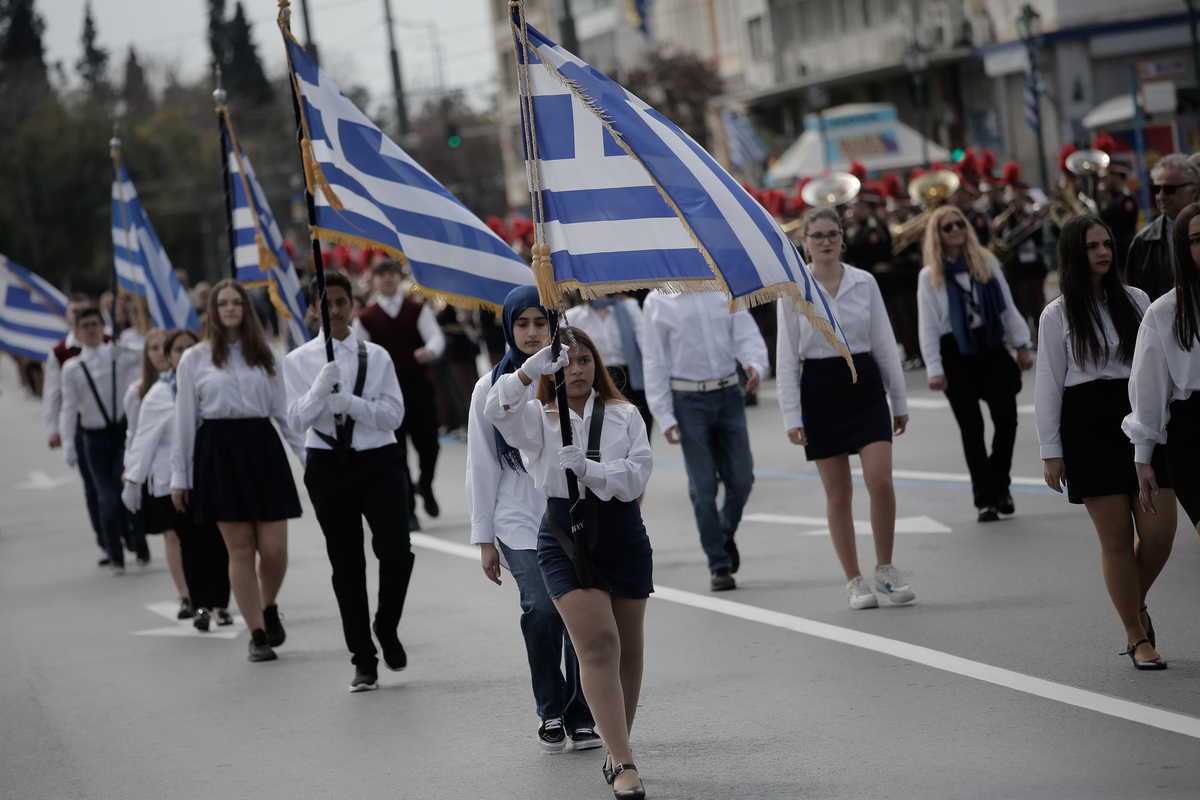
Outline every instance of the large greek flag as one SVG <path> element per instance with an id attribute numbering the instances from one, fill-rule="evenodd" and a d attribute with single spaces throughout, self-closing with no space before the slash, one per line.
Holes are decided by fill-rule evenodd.
<path id="1" fill-rule="evenodd" d="M 292 72 L 300 97 L 305 137 L 311 144 L 306 166 L 316 201 L 316 234 L 324 241 L 379 247 L 410 266 L 420 294 L 441 297 L 457 305 L 471 307 L 483 304 L 499 311 L 512 288 L 533 283 L 532 271 L 512 249 L 397 145 L 383 134 L 338 88 L 283 27 Z"/>
<path id="2" fill-rule="evenodd" d="M 704 149 L 659 113 L 596 70 L 528 26 L 529 79 L 538 161 L 536 167 L 555 281 L 560 291 L 578 288 L 585 298 L 645 286 L 687 291 L 724 290 L 734 306 L 744 307 L 786 296 L 848 358 L 848 350 L 828 304 L 791 241 L 772 218 Z M 513 32 L 520 39 L 523 21 L 515 8 Z"/>
<path id="3" fill-rule="evenodd" d="M 189 298 L 176 277 L 171 263 L 145 213 L 123 163 L 117 159 L 118 173 L 113 182 L 112 195 L 112 235 L 115 267 L 120 289 L 126 292 L 146 299 L 154 326 L 161 329 L 186 328 L 193 330 L 198 329 L 198 318 Z"/>
<path id="4" fill-rule="evenodd" d="M 221 114 L 221 122 L 226 130 L 227 151 L 225 155 L 229 172 L 232 215 L 231 227 L 234 239 L 234 261 L 238 281 L 244 285 L 268 287 L 272 301 L 281 316 L 285 318 L 293 347 L 309 341 L 310 336 L 303 323 L 306 312 L 306 305 L 298 276 L 284 245 L 284 240 L 249 160 L 239 143 L 226 115 Z"/>
<path id="5" fill-rule="evenodd" d="M 0 349 L 13 355 L 43 361 L 49 352 L 68 332 L 69 326 L 65 317 L 67 299 L 57 288 L 0 254 Z"/>

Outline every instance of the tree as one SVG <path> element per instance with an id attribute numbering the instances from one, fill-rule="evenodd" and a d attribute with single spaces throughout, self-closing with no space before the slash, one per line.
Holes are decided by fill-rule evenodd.
<path id="1" fill-rule="evenodd" d="M 124 78 L 121 95 L 126 105 L 126 115 L 129 120 L 135 123 L 147 120 L 154 114 L 155 104 L 149 92 L 142 67 L 138 61 L 136 52 L 131 45 L 127 58 L 124 71 Z"/>
<path id="2" fill-rule="evenodd" d="M 722 92 L 722 81 L 711 63 L 691 54 L 667 56 L 652 54 L 643 65 L 630 71 L 625 75 L 614 79 L 692 137 L 702 148 L 708 148 L 708 134 L 705 117 L 708 101 Z"/>
<path id="3" fill-rule="evenodd" d="M 411 122 L 418 141 L 404 148 L 410 156 L 440 182 L 480 219 L 490 215 L 502 216 L 506 209 L 503 170 L 499 142 L 499 128 L 495 120 L 477 112 L 467 105 L 461 92 L 453 92 L 443 99 L 428 101 Z M 459 147 L 449 147 L 446 134 L 449 126 L 453 126 L 462 139 Z"/>
<path id="4" fill-rule="evenodd" d="M 35 0 L 0 0 L 0 107 L 4 108 L 2 129 L 10 131 L 32 113 L 50 94 L 50 86 L 47 74 L 42 39 L 44 23 L 33 7 Z"/>
<path id="5" fill-rule="evenodd" d="M 97 44 L 97 32 L 90 1 L 85 6 L 85 17 L 81 38 L 83 54 L 75 66 L 89 92 L 96 100 L 103 102 L 111 96 L 111 89 L 107 77 L 108 52 Z"/>
<path id="6" fill-rule="evenodd" d="M 221 67 L 224 83 L 232 106 L 253 107 L 271 103 L 274 96 L 272 87 L 266 76 L 252 38 L 251 25 L 247 19 L 241 2 L 236 2 L 233 18 L 225 21 L 225 0 L 209 0 L 209 39 L 214 67 Z"/>

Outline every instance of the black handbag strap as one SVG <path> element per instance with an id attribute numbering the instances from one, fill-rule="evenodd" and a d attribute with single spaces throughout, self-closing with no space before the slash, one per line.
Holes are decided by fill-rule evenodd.
<path id="1" fill-rule="evenodd" d="M 598 519 L 599 499 L 580 482 L 584 495 L 584 516 L 582 525 L 573 528 L 571 535 L 567 535 L 555 518 L 548 505 L 546 514 L 549 527 L 556 540 L 573 563 L 581 588 L 590 588 L 595 585 L 591 565 L 591 556 L 595 549 L 599 533 Z M 604 418 L 604 400 L 598 395 L 594 400 L 588 440 L 587 459 L 600 463 L 600 444 Z M 577 547 L 577 537 L 581 533 L 583 537 L 584 548 Z"/>
<path id="2" fill-rule="evenodd" d="M 346 422 L 339 424 L 335 420 L 336 438 L 318 431 L 314 427 L 314 432 L 333 449 L 338 460 L 339 465 L 345 467 L 348 463 L 348 455 L 355 425 L 355 420 L 347 414 Z M 366 344 L 363 340 L 358 340 L 358 371 L 352 396 L 361 397 L 365 385 L 368 355 Z"/>
<path id="3" fill-rule="evenodd" d="M 92 376 L 81 356 L 79 362 L 91 391 L 96 401 L 104 421 L 106 429 L 115 428 L 121 421 L 113 422 L 117 414 L 117 400 L 116 359 L 113 360 L 111 376 L 112 380 L 113 412 L 112 416 L 106 411 Z"/>

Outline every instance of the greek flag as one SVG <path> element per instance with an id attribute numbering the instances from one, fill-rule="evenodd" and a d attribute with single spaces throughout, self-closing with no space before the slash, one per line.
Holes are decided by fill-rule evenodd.
<path id="1" fill-rule="evenodd" d="M 748 164 L 765 162 L 769 153 L 745 115 L 737 114 L 723 107 L 721 111 L 725 135 L 731 163 L 734 168 L 740 170 Z"/>
<path id="2" fill-rule="evenodd" d="M 237 139 L 226 113 L 221 113 L 220 121 L 225 130 L 226 151 L 225 156 L 231 184 L 229 188 L 232 208 L 231 228 L 234 240 L 234 263 L 239 283 L 251 286 L 267 286 L 273 304 L 286 321 L 292 345 L 297 346 L 310 340 L 310 336 L 303 323 L 306 312 L 306 305 L 298 276 L 284 245 L 284 239 L 268 205 L 267 200 L 250 162 Z"/>
<path id="3" fill-rule="evenodd" d="M 340 90 L 281 25 L 302 113 L 306 171 L 316 204 L 316 234 L 324 241 L 380 248 L 410 267 L 419 293 L 466 307 L 485 305 L 499 312 L 508 293 L 517 286 L 534 284 L 532 271 L 514 251 L 414 160 L 380 131 Z"/>
<path id="4" fill-rule="evenodd" d="M 1025 119 L 1029 127 L 1036 133 L 1039 129 L 1039 96 L 1046 93 L 1047 89 L 1040 72 L 1027 67 L 1025 74 L 1024 99 L 1024 111 Z"/>
<path id="5" fill-rule="evenodd" d="M 51 349 L 68 333 L 69 326 L 65 318 L 67 299 L 57 288 L 0 254 L 0 349 L 13 355 L 43 361 Z"/>
<path id="6" fill-rule="evenodd" d="M 145 213 L 123 163 L 118 158 L 112 193 L 112 235 L 115 267 L 120 290 L 146 299 L 154 326 L 161 329 L 186 328 L 193 330 L 198 329 L 198 318 L 189 298 L 176 277 L 171 263 Z"/>
<path id="7" fill-rule="evenodd" d="M 849 359 L 849 353 L 831 310 L 793 244 L 770 215 L 710 155 L 657 111 L 528 26 L 529 80 L 538 160 L 531 165 L 531 178 L 540 183 L 540 197 L 534 196 L 544 216 L 554 280 L 560 292 L 578 288 L 585 299 L 644 286 L 689 291 L 723 290 L 731 299 L 731 307 L 755 305 L 784 295 Z M 521 38 L 523 21 L 518 7 L 513 18 L 514 35 Z"/>

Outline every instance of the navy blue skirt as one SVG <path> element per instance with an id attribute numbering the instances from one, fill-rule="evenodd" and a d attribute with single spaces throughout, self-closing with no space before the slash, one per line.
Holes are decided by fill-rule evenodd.
<path id="1" fill-rule="evenodd" d="M 849 367 L 842 357 L 803 360 L 800 380 L 802 421 L 808 443 L 805 448 L 806 460 L 811 461 L 846 454 L 855 454 L 863 446 L 879 441 L 892 442 L 892 420 L 879 367 L 869 352 L 852 355 L 858 382 L 853 380 Z"/>
<path id="2" fill-rule="evenodd" d="M 646 599 L 653 591 L 652 566 L 652 548 L 636 501 L 625 502 L 614 499 L 599 503 L 598 521 L 599 533 L 592 559 L 594 587 L 628 599 Z M 554 537 L 544 515 L 539 534 L 537 551 L 538 563 L 548 592 L 555 600 L 573 590 L 581 588 L 572 562 Z M 560 498 L 550 498 L 547 513 L 553 513 L 563 531 L 570 531 L 569 500 Z"/>

